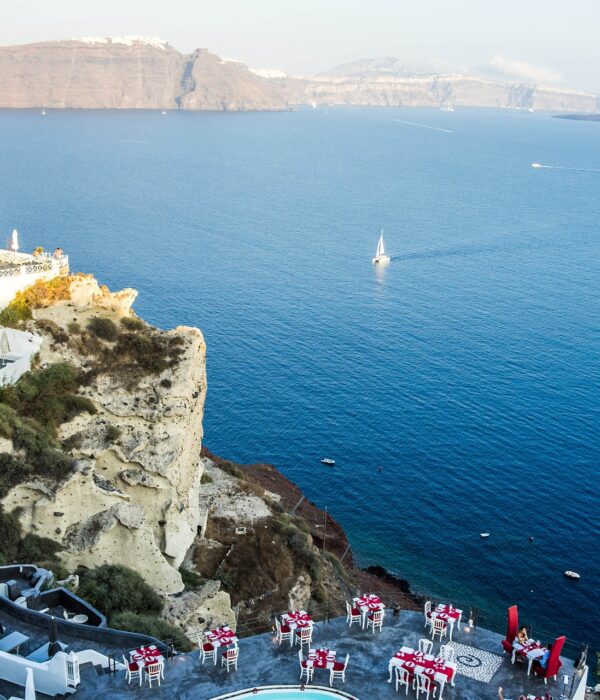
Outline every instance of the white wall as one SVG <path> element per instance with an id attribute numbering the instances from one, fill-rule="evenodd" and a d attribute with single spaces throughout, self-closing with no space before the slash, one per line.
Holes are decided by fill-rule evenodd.
<path id="1" fill-rule="evenodd" d="M 25 264 L 19 268 L 8 268 L 8 270 L 0 270 L 0 309 L 5 308 L 18 292 L 30 286 L 39 279 L 47 280 L 68 272 L 68 257 L 64 256 L 60 261 L 52 258 L 43 258 L 39 260 L 34 259 L 30 260 L 33 266 L 44 264 L 50 265 L 50 269 L 45 271 L 27 273 Z M 19 274 L 9 274 L 14 269 Z"/>
<path id="2" fill-rule="evenodd" d="M 74 692 L 74 688 L 68 688 L 66 684 L 66 663 L 67 653 L 59 652 L 51 660 L 41 663 L 37 663 L 20 656 L 0 651 L 0 678 L 20 686 L 25 687 L 27 674 L 26 669 L 31 668 L 33 673 L 35 689 L 41 693 L 53 696 L 59 694 Z"/>

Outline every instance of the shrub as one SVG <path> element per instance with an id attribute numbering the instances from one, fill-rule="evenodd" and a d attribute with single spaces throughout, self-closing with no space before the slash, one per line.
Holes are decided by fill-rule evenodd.
<path id="1" fill-rule="evenodd" d="M 18 554 L 19 560 L 28 563 L 45 563 L 52 564 L 58 561 L 56 554 L 63 549 L 60 544 L 48 538 L 42 537 L 29 533 L 21 541 L 18 548 Z"/>
<path id="2" fill-rule="evenodd" d="M 116 442 L 120 436 L 121 436 L 122 432 L 120 428 L 114 425 L 110 424 L 106 430 L 106 440 L 111 443 Z"/>
<path id="3" fill-rule="evenodd" d="M 3 326 L 13 328 L 18 328 L 23 320 L 27 320 L 32 318 L 31 310 L 26 307 L 23 311 L 20 311 L 11 305 L 9 305 L 0 312 L 0 325 Z"/>
<path id="4" fill-rule="evenodd" d="M 208 484 L 213 483 L 213 479 L 212 476 L 205 472 L 204 471 L 201 477 L 201 484 Z"/>
<path id="5" fill-rule="evenodd" d="M 68 323 L 67 328 L 68 332 L 72 334 L 80 334 L 82 329 L 79 323 L 75 321 L 73 321 Z"/>
<path id="6" fill-rule="evenodd" d="M 68 335 L 58 324 L 51 320 L 43 319 L 37 321 L 37 327 L 41 330 L 50 334 L 53 339 L 56 343 L 66 343 L 69 339 Z"/>
<path id="7" fill-rule="evenodd" d="M 138 614 L 130 611 L 124 611 L 114 615 L 110 620 L 111 627 L 122 630 L 144 634 L 154 637 L 161 641 L 168 641 L 173 640 L 176 648 L 180 651 L 192 651 L 193 645 L 180 629 L 168 623 L 165 620 L 149 615 Z"/>
<path id="8" fill-rule="evenodd" d="M 178 570 L 182 577 L 183 582 L 187 590 L 193 590 L 198 588 L 203 584 L 203 579 L 195 572 L 186 568 L 182 567 Z"/>
<path id="9" fill-rule="evenodd" d="M 345 575 L 345 571 L 342 563 L 338 557 L 334 554 L 330 552 L 326 552 L 325 557 L 329 560 L 332 565 L 338 576 L 343 578 Z"/>
<path id="10" fill-rule="evenodd" d="M 80 581 L 79 594 L 109 618 L 121 612 L 130 612 L 142 614 L 159 614 L 163 607 L 163 601 L 138 573 L 124 566 L 106 564 L 96 568 L 80 572 Z"/>
<path id="11" fill-rule="evenodd" d="M 0 453 L 0 498 L 4 497 L 12 487 L 27 478 L 33 471 L 31 465 L 28 464 L 8 453 Z M 0 536 L 0 550 L 2 547 L 2 539 Z"/>
<path id="12" fill-rule="evenodd" d="M 16 308 L 26 307 L 30 310 L 32 309 L 45 307 L 57 302 L 71 299 L 70 291 L 71 277 L 67 276 L 60 276 L 47 280 L 38 280 L 32 285 L 21 291 L 16 294 L 14 299 L 9 306 Z"/>
<path id="13" fill-rule="evenodd" d="M 126 330 L 131 331 L 142 330 L 145 326 L 144 322 L 140 319 L 136 317 L 124 317 L 119 320 L 121 324 Z"/>
<path id="14" fill-rule="evenodd" d="M 243 472 L 238 466 L 231 462 L 224 460 L 216 462 L 216 465 L 223 471 L 236 478 L 240 479 L 244 478 Z"/>
<path id="15" fill-rule="evenodd" d="M 97 337 L 104 340 L 112 342 L 116 340 L 119 335 L 119 331 L 115 323 L 111 319 L 99 317 L 91 318 L 87 325 L 88 330 Z"/>
<path id="16" fill-rule="evenodd" d="M 19 520 L 15 513 L 5 513 L 0 504 L 0 547 L 3 557 L 6 561 L 13 561 L 16 559 L 19 545 L 21 538 L 21 528 Z"/>

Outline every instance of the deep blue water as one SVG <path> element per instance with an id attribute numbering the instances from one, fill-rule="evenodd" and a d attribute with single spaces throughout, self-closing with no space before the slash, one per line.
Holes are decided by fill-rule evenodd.
<path id="1" fill-rule="evenodd" d="M 275 114 L 132 113 L 0 112 L 0 236 L 17 226 L 25 247 L 61 245 L 71 256 L 74 268 L 93 272 L 112 287 L 132 286 L 140 290 L 137 313 L 159 326 L 199 325 L 208 343 L 209 394 L 206 406 L 205 443 L 214 452 L 241 462 L 266 461 L 276 464 L 344 525 L 361 564 L 379 563 L 409 580 L 416 589 L 446 595 L 453 601 L 480 605 L 488 623 L 501 622 L 507 605 L 516 602 L 536 635 L 561 633 L 600 646 L 596 623 L 600 597 L 598 468 L 600 464 L 600 172 L 530 168 L 532 162 L 600 171 L 600 124 L 552 119 L 547 115 L 509 112 L 378 109 L 334 109 Z M 388 269 L 378 271 L 369 263 L 382 225 L 393 260 Z M 561 573 L 570 567 L 582 575 L 580 583 L 568 582 Z M 324 455 L 338 459 L 334 470 L 318 464 Z M 410 121 L 451 130 L 437 131 L 394 120 Z"/>

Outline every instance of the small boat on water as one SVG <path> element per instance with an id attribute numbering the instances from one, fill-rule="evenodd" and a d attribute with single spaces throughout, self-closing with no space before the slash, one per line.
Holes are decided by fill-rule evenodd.
<path id="1" fill-rule="evenodd" d="M 568 570 L 564 572 L 565 576 L 571 579 L 578 580 L 581 578 L 579 574 L 573 571 L 569 570 Z"/>
<path id="2" fill-rule="evenodd" d="M 43 108 L 41 113 L 42 115 L 46 115 L 46 112 L 44 108 Z"/>
<path id="3" fill-rule="evenodd" d="M 490 535 L 490 533 L 488 532 L 482 532 L 481 534 L 480 532 L 480 537 L 486 539 L 484 538 L 488 538 Z"/>
<path id="4" fill-rule="evenodd" d="M 372 260 L 372 264 L 385 264 L 390 262 L 390 258 L 385 252 L 384 240 L 383 235 L 383 231 L 382 229 L 378 242 L 375 256 Z"/>
<path id="5" fill-rule="evenodd" d="M 331 466 L 335 465 L 335 460 L 330 458 L 322 458 L 321 461 L 321 463 L 326 465 Z"/>

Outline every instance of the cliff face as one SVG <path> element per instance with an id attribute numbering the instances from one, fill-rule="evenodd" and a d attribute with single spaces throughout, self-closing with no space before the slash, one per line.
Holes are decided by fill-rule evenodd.
<path id="1" fill-rule="evenodd" d="M 113 39 L 95 38 L 80 40 L 49 42 L 27 45 L 0 47 L 0 108 L 9 108 L 173 109 L 258 110 L 284 109 L 285 105 L 282 91 L 270 82 L 251 73 L 243 64 L 224 61 L 202 49 L 191 55 L 182 55 L 164 42 L 155 39 L 122 37 Z"/>
<path id="2" fill-rule="evenodd" d="M 203 409 L 206 386 L 204 341 L 199 329 L 182 327 L 166 332 L 154 329 L 136 319 L 135 330 L 122 331 L 117 341 L 104 342 L 82 331 L 93 318 L 111 319 L 118 326 L 121 318 L 130 316 L 129 308 L 136 295 L 134 289 L 112 294 L 90 277 L 79 277 L 71 284 L 71 299 L 34 312 L 33 327 L 46 333 L 39 357 L 42 366 L 63 361 L 81 369 L 88 377 L 79 392 L 90 399 L 98 411 L 94 414 L 84 412 L 61 427 L 59 436 L 77 462 L 75 471 L 59 485 L 42 480 L 25 481 L 11 490 L 2 503 L 7 512 L 19 507 L 22 530 L 52 538 L 64 547 L 61 557 L 71 570 L 80 565 L 92 567 L 105 563 L 122 564 L 137 570 L 158 592 L 175 593 L 184 589 L 178 570 L 197 533 L 200 515 L 199 497 L 203 463 L 200 457 Z M 155 352 L 157 365 L 151 372 L 139 371 L 136 364 L 125 362 L 125 347 L 148 356 Z M 70 335 L 68 341 L 56 341 L 57 329 Z"/>
<path id="3" fill-rule="evenodd" d="M 517 83 L 497 82 L 470 76 L 454 75 L 398 76 L 370 73 L 363 76 L 324 77 L 312 79 L 292 79 L 287 80 L 288 100 L 292 105 L 313 102 L 325 105 L 339 105 L 427 107 L 439 108 L 445 105 L 459 106 L 551 110 L 570 112 L 600 112 L 600 96 L 568 90 L 555 89 Z"/>

